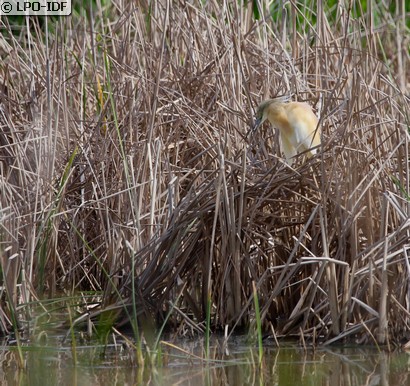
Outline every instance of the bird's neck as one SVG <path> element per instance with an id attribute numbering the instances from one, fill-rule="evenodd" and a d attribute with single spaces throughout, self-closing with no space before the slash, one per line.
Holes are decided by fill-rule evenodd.
<path id="1" fill-rule="evenodd" d="M 283 106 L 273 106 L 275 107 L 269 109 L 267 117 L 269 121 L 271 124 L 282 132 L 290 132 L 291 128 L 284 108 Z"/>

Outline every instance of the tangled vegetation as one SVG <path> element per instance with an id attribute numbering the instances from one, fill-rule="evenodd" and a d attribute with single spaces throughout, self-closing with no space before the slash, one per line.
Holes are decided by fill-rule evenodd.
<path id="1" fill-rule="evenodd" d="M 179 333 L 247 329 L 260 318 L 261 328 L 276 338 L 296 336 L 304 341 L 328 343 L 345 339 L 379 344 L 407 343 L 410 319 L 410 245 L 409 94 L 410 80 L 408 11 L 377 1 L 364 10 L 359 1 L 339 2 L 328 8 L 322 2 L 286 3 L 267 1 L 159 1 L 114 2 L 50 21 L 48 25 L 30 17 L 16 30 L 5 17 L 2 21 L 0 77 L 0 253 L 0 330 L 4 335 L 25 327 L 35 303 L 75 294 L 80 299 L 70 314 L 74 321 L 76 310 L 97 322 L 108 321 L 108 328 L 139 320 L 133 327 L 164 326 Z M 265 98 L 290 94 L 294 100 L 307 101 L 319 116 L 323 135 L 321 152 L 307 161 L 302 154 L 291 169 L 282 159 L 275 131 L 267 124 L 254 136 L 247 136 L 256 104 Z"/>

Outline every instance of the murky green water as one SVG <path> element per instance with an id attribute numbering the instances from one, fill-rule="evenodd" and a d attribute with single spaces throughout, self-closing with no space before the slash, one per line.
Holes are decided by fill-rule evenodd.
<path id="1" fill-rule="evenodd" d="M 150 366 L 148 357 L 144 366 L 136 366 L 135 351 L 129 349 L 123 342 L 104 347 L 99 345 L 89 346 L 76 346 L 75 352 L 70 346 L 60 344 L 36 344 L 24 345 L 22 349 L 23 369 L 19 365 L 20 361 L 17 348 L 4 345 L 0 347 L 0 385 L 184 385 L 316 385 L 361 385 L 410 385 L 410 355 L 402 352 L 388 353 L 372 347 L 331 347 L 305 351 L 299 347 L 287 344 L 279 347 L 267 344 L 264 351 L 264 358 L 261 371 L 257 364 L 257 350 L 249 347 L 243 339 L 232 339 L 225 348 L 218 339 L 212 343 L 211 357 L 217 359 L 209 361 L 200 360 L 204 353 L 203 340 L 187 340 L 175 342 L 178 348 L 162 345 L 160 355 L 151 356 L 154 365 Z"/>

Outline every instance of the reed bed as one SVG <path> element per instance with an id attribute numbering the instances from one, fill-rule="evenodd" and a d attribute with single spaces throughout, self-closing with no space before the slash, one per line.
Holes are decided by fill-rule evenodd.
<path id="1" fill-rule="evenodd" d="M 85 314 L 95 318 L 110 313 L 114 327 L 138 319 L 138 326 L 164 326 L 177 333 L 249 329 L 260 316 L 261 328 L 277 337 L 299 337 L 304 342 L 327 344 L 342 340 L 382 344 L 405 343 L 409 340 L 410 302 L 409 71 L 409 36 L 404 2 L 373 2 L 369 9 L 362 9 L 359 2 L 339 2 L 329 9 L 322 2 L 288 3 L 284 6 L 268 1 L 160 1 L 114 2 L 45 23 L 33 18 L 16 30 L 5 17 L 2 21 L 0 78 L 1 254 L 0 324 L 3 335 L 26 325 L 33 302 L 69 294 L 99 293 L 97 307 Z M 282 160 L 275 131 L 267 124 L 254 136 L 247 136 L 255 106 L 264 98 L 282 95 L 310 103 L 319 116 L 323 134 L 321 152 L 309 161 L 301 154 L 292 169 Z M 255 315 L 255 304 L 259 304 L 260 314 Z"/>

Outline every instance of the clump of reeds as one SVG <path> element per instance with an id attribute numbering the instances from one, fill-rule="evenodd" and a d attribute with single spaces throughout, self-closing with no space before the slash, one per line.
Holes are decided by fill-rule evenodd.
<path id="1" fill-rule="evenodd" d="M 300 336 L 310 340 L 331 342 L 345 338 L 382 343 L 408 338 L 409 308 L 409 120 L 408 91 L 409 59 L 403 45 L 408 41 L 403 10 L 387 12 L 379 1 L 373 9 L 327 9 L 288 5 L 270 10 L 260 1 L 258 11 L 239 2 L 180 2 L 159 1 L 122 8 L 115 2 L 105 9 L 58 20 L 50 31 L 30 20 L 18 33 L 2 18 L 4 33 L 1 38 L 0 94 L 1 220 L 1 292 L 0 327 L 4 334 L 28 316 L 20 307 L 40 297 L 55 297 L 63 292 L 92 291 L 103 294 L 99 310 L 113 312 L 117 323 L 137 320 L 175 328 L 203 332 L 207 313 L 211 329 L 247 327 L 255 322 L 254 296 L 257 292 L 262 327 L 278 336 Z M 275 132 L 267 124 L 252 138 L 246 136 L 255 105 L 265 98 L 284 94 L 311 104 L 319 116 L 323 134 L 321 153 L 307 162 L 302 154 L 293 170 L 282 162 Z"/>

